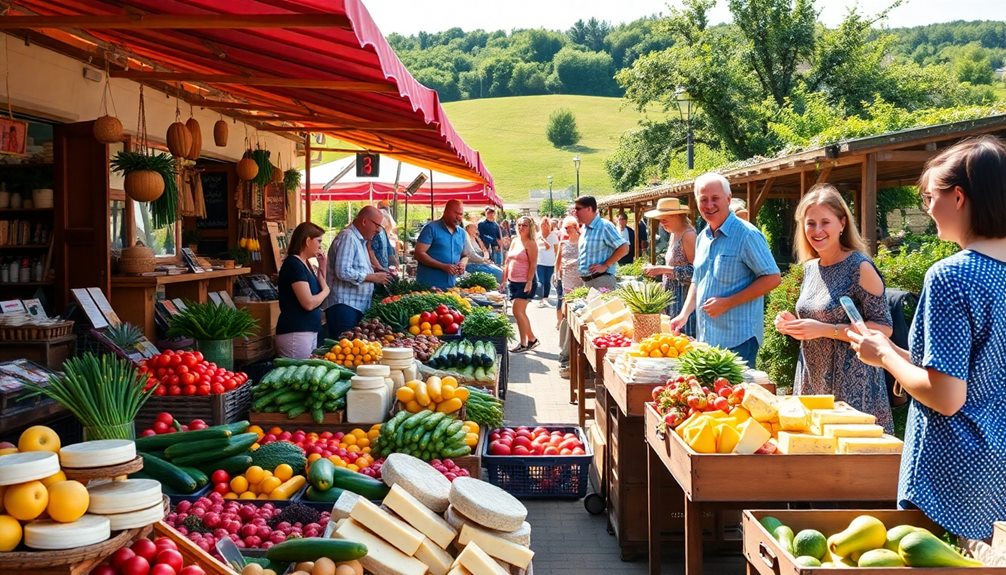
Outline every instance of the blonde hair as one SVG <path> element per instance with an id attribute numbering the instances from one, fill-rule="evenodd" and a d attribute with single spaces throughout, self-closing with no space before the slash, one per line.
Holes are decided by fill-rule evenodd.
<path id="1" fill-rule="evenodd" d="M 521 223 L 526 221 L 528 224 L 528 237 L 531 241 L 535 241 L 535 239 L 538 233 L 538 227 L 533 218 L 529 216 L 521 216 L 516 222 L 518 237 L 520 237 L 519 232 L 519 227 Z"/>
<path id="2" fill-rule="evenodd" d="M 563 218 L 561 224 L 561 228 L 564 229 L 570 225 L 574 225 L 578 227 L 580 225 L 577 219 L 573 216 L 567 216 Z"/>
<path id="3" fill-rule="evenodd" d="M 830 184 L 816 184 L 810 189 L 797 206 L 795 213 L 795 220 L 800 227 L 795 239 L 795 249 L 798 260 L 802 263 L 817 257 L 817 253 L 811 245 L 803 229 L 807 211 L 813 206 L 823 206 L 827 208 L 844 221 L 845 225 L 839 239 L 840 245 L 847 250 L 867 253 L 867 246 L 860 234 L 847 204 L 834 186 Z"/>

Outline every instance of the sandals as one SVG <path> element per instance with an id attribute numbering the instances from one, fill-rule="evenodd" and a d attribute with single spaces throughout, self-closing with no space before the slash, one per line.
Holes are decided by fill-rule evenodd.
<path id="1" fill-rule="evenodd" d="M 535 340 L 526 344 L 520 344 L 514 348 L 509 350 L 510 353 L 522 353 L 533 349 L 539 346 L 540 342 L 537 338 Z"/>
<path id="2" fill-rule="evenodd" d="M 535 339 L 533 342 L 529 342 L 526 346 L 526 350 L 529 351 L 539 346 L 540 342 L 539 339 Z"/>

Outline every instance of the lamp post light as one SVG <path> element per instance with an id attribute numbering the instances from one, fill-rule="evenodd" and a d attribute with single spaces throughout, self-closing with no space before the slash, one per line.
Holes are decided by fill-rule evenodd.
<path id="1" fill-rule="evenodd" d="M 579 171 L 581 159 L 577 154 L 573 159 L 574 164 L 576 173 L 576 197 L 578 198 L 580 195 L 580 184 Z"/>
<path id="2" fill-rule="evenodd" d="M 686 154 L 687 168 L 690 170 L 694 168 L 694 153 L 693 134 L 691 122 L 692 116 L 692 108 L 693 100 L 684 88 L 679 87 L 675 91 L 675 99 L 680 117 L 686 124 L 687 135 L 686 136 Z M 682 112 L 682 104 L 686 106 Z"/>
<path id="3" fill-rule="evenodd" d="M 548 174 L 547 178 L 549 190 L 549 216 L 553 216 L 554 207 L 554 203 L 552 189 L 553 176 Z"/>

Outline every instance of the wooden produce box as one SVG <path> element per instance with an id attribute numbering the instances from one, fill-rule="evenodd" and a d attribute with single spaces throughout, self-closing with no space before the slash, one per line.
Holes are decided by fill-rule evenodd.
<path id="1" fill-rule="evenodd" d="M 60 370 L 64 361 L 75 354 L 77 338 L 72 334 L 43 339 L 35 340 L 0 340 L 0 361 L 20 359 L 27 359 L 53 370 Z"/>
<path id="2" fill-rule="evenodd" d="M 606 472 L 607 462 L 607 443 L 603 432 L 597 424 L 590 426 L 587 434 L 590 442 L 591 449 L 594 455 L 589 477 L 591 486 L 593 487 L 594 491 L 603 497 L 607 497 L 607 476 Z M 603 412 L 597 412 L 602 414 L 598 416 L 598 419 L 603 418 Z"/>
<path id="3" fill-rule="evenodd" d="M 888 529 L 901 524 L 909 524 L 926 528 L 938 535 L 945 531 L 931 521 L 919 510 L 870 510 L 746 510 L 743 514 L 743 552 L 748 564 L 748 572 L 763 575 L 837 575 L 851 572 L 846 568 L 809 568 L 796 565 L 793 556 L 782 549 L 777 542 L 758 521 L 765 516 L 776 517 L 796 533 L 803 529 L 815 529 L 829 536 L 846 528 L 855 517 L 865 514 L 871 515 L 882 521 Z M 908 572 L 921 575 L 930 574 L 965 573 L 979 575 L 1006 575 L 1006 567 L 974 567 L 965 569 L 939 568 L 911 568 Z M 859 575 L 878 575 L 896 572 L 891 568 L 857 568 L 854 572 Z"/>
<path id="4" fill-rule="evenodd" d="M 594 345 L 593 338 L 585 335 L 583 343 L 583 352 L 588 363 L 595 373 L 603 373 L 603 360 L 609 348 L 600 348 Z"/>
<path id="5" fill-rule="evenodd" d="M 268 334 L 249 338 L 237 338 L 233 340 L 233 354 L 234 360 L 239 362 L 248 363 L 271 358 L 275 355 L 275 335 Z"/>
<path id="6" fill-rule="evenodd" d="M 647 442 L 664 463 L 690 500 L 725 502 L 784 501 L 896 501 L 900 454 L 743 455 L 733 454 L 700 454 L 694 451 L 674 432 L 659 436 L 656 427 L 662 418 L 647 404 L 644 428 Z M 754 488 L 737 480 L 744 477 L 765 479 Z"/>
<path id="7" fill-rule="evenodd" d="M 135 419 L 135 426 L 138 432 L 151 426 L 157 415 L 162 412 L 169 412 L 179 421 L 188 422 L 194 419 L 202 419 L 210 426 L 240 421 L 247 418 L 252 401 L 251 390 L 253 384 L 249 381 L 244 384 L 226 393 L 206 396 L 151 396 L 140 410 Z"/>
<path id="8" fill-rule="evenodd" d="M 184 565 L 197 564 L 203 568 L 207 575 L 239 575 L 222 562 L 216 559 L 201 549 L 193 542 L 166 523 L 159 521 L 153 525 L 153 536 L 166 536 L 175 542 L 184 560 Z"/>
<path id="9" fill-rule="evenodd" d="M 610 356 L 606 356 L 601 363 L 603 364 L 603 380 L 612 400 L 616 403 L 623 414 L 630 416 L 643 416 L 646 403 L 652 401 L 652 389 L 661 384 L 653 383 L 636 383 L 625 380 L 619 372 L 615 370 Z"/>
<path id="10" fill-rule="evenodd" d="M 321 432 L 328 431 L 333 432 L 341 430 L 346 431 L 359 427 L 365 430 L 369 429 L 369 425 L 355 425 L 346 430 L 342 429 L 333 429 L 333 426 L 344 424 L 345 410 L 325 413 L 324 421 L 320 424 L 316 423 L 308 411 L 295 418 L 291 419 L 281 412 L 263 412 L 251 411 L 248 417 L 251 424 L 261 426 L 265 431 L 274 426 L 278 426 L 285 430 L 302 430 L 306 432 Z"/>
<path id="11" fill-rule="evenodd" d="M 241 309 L 247 310 L 257 322 L 259 326 L 258 336 L 275 335 L 279 314 L 279 303 L 277 299 L 271 301 L 238 303 L 237 306 Z"/>
<path id="12" fill-rule="evenodd" d="M 453 458 L 454 463 L 459 467 L 467 470 L 472 478 L 481 479 L 482 466 L 481 455 L 487 442 L 487 431 L 484 426 L 480 426 L 479 440 L 475 447 L 472 448 L 472 454 L 467 456 Z"/>

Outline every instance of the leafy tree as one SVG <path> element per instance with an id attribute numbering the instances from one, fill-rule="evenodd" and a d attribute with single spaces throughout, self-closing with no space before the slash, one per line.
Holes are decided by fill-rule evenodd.
<path id="1" fill-rule="evenodd" d="M 547 93 L 546 86 L 546 75 L 541 65 L 531 62 L 520 62 L 514 65 L 508 88 L 511 94 L 530 95 L 537 95 Z"/>
<path id="2" fill-rule="evenodd" d="M 617 95 L 619 91 L 618 87 L 613 78 L 614 72 L 614 65 L 610 55 L 603 52 L 586 52 L 567 46 L 562 49 L 555 57 L 553 62 L 556 75 L 561 84 L 563 93 L 605 96 Z"/>
<path id="3" fill-rule="evenodd" d="M 549 200 L 547 197 L 542 203 L 538 210 L 541 215 L 552 217 L 561 218 L 567 215 L 568 205 L 568 201 L 555 199 Z"/>
<path id="4" fill-rule="evenodd" d="M 615 27 L 610 31 L 605 40 L 606 49 L 612 56 L 615 66 L 620 69 L 629 67 L 641 55 L 671 47 L 674 39 L 664 31 L 655 17 L 651 17 Z"/>
<path id="5" fill-rule="evenodd" d="M 518 53 L 523 60 L 542 64 L 550 63 L 554 57 L 567 43 L 567 38 L 560 33 L 541 29 L 532 29 L 516 32 L 511 36 L 512 49 Z"/>
<path id="6" fill-rule="evenodd" d="M 611 30 L 610 24 L 605 21 L 599 21 L 595 18 L 590 18 L 586 23 L 582 20 L 578 20 L 567 32 L 567 37 L 574 43 L 583 46 L 592 51 L 601 51 L 604 47 L 605 38 Z"/>
<path id="7" fill-rule="evenodd" d="M 461 94 L 459 89 L 459 85 L 454 75 L 447 71 L 433 68 L 424 68 L 417 70 L 413 70 L 412 74 L 415 79 L 427 87 L 437 91 L 441 101 L 452 101 L 461 99 Z"/>
<path id="8" fill-rule="evenodd" d="M 548 139 L 555 147 L 559 148 L 576 144 L 580 140 L 581 136 L 577 127 L 575 116 L 571 110 L 565 108 L 561 108 L 551 113 L 546 130 L 546 135 Z"/>
<path id="9" fill-rule="evenodd" d="M 974 84 L 992 84 L 994 68 L 986 50 L 980 47 L 977 42 L 969 44 L 962 48 L 953 64 L 954 73 L 959 81 Z"/>

